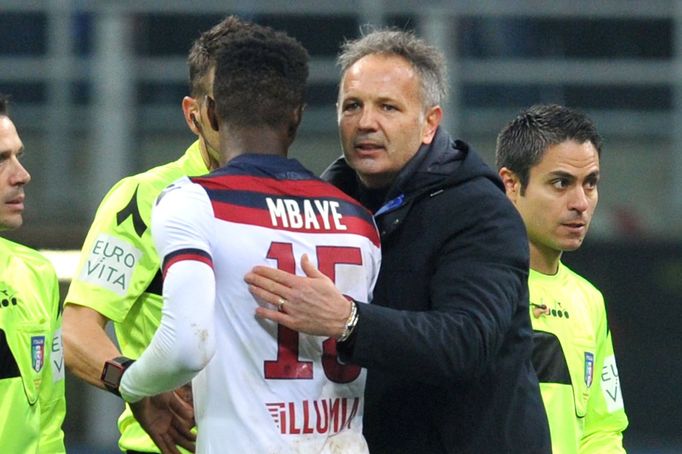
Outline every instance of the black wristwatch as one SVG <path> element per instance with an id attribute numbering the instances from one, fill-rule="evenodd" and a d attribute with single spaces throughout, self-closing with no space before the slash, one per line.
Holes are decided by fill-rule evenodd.
<path id="1" fill-rule="evenodd" d="M 123 374 L 135 361 L 135 360 L 122 356 L 106 361 L 101 375 L 101 379 L 107 390 L 120 397 L 119 388 Z"/>

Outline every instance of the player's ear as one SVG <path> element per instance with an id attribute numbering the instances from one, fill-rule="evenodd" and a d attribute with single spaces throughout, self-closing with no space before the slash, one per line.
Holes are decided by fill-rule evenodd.
<path id="1" fill-rule="evenodd" d="M 503 183 L 507 195 L 514 203 L 520 192 L 520 186 L 521 184 L 517 174 L 511 170 L 506 167 L 499 168 L 499 175 Z"/>
<path id="2" fill-rule="evenodd" d="M 295 137 L 299 126 L 302 120 L 305 107 L 305 104 L 302 104 L 295 108 L 292 114 L 292 120 L 289 127 L 288 134 L 292 141 Z"/>
<path id="3" fill-rule="evenodd" d="M 302 120 L 304 111 L 306 106 L 305 103 L 300 105 L 295 109 L 294 114 L 294 119 L 296 126 L 300 125 L 300 123 Z"/>
<path id="4" fill-rule="evenodd" d="M 198 120 L 197 119 L 200 115 L 200 108 L 199 104 L 195 98 L 189 96 L 185 96 L 182 100 L 182 105 L 183 115 L 185 119 L 186 123 L 189 128 L 194 134 L 199 135 L 200 133 L 200 127 L 201 126 L 197 127 Z"/>

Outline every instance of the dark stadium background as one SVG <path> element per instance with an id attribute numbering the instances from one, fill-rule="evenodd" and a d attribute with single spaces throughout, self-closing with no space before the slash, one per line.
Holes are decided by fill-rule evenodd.
<path id="1" fill-rule="evenodd" d="M 111 184 L 123 176 L 176 158 L 193 139 L 182 119 L 179 102 L 186 92 L 184 58 L 193 38 L 231 12 L 287 31 L 300 39 L 313 57 L 307 110 L 294 155 L 318 172 L 339 153 L 334 108 L 338 73 L 333 61 L 341 41 L 357 36 L 360 25 L 370 23 L 413 28 L 445 49 L 450 59 L 451 94 L 445 126 L 479 150 L 493 166 L 495 133 L 520 109 L 536 102 L 556 102 L 582 109 L 592 116 L 605 139 L 599 208 L 588 240 L 580 251 L 566 255 L 564 260 L 603 291 L 607 304 L 630 427 L 625 436 L 627 451 L 638 454 L 682 452 L 681 333 L 682 263 L 682 2 L 673 0 L 640 2 L 605 0 L 599 2 L 469 1 L 359 1 L 239 2 L 86 1 L 42 1 L 0 0 L 0 92 L 12 94 L 14 118 L 27 149 L 26 164 L 34 178 L 28 188 L 26 226 L 8 236 L 40 249 L 78 249 L 100 199 Z M 68 377 L 67 446 L 72 453 L 115 452 L 116 424 L 120 401 Z"/>

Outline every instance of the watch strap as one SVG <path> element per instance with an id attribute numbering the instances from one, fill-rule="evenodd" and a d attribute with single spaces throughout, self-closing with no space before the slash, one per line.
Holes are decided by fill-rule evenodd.
<path id="1" fill-rule="evenodd" d="M 123 373 L 136 361 L 124 356 L 120 356 L 105 362 L 102 372 L 101 377 L 100 377 L 106 389 L 110 392 L 120 397 L 119 387 Z"/>

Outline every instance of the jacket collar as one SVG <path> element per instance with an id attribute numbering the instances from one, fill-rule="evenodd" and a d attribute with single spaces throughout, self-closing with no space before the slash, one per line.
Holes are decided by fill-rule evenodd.
<path id="1" fill-rule="evenodd" d="M 447 132 L 439 127 L 431 143 L 422 145 L 417 152 L 407 163 L 398 174 L 386 193 L 384 201 L 389 202 L 402 198 L 414 196 L 438 187 L 443 187 L 451 185 L 463 180 L 466 175 L 459 175 L 458 168 L 471 158 L 476 161 L 473 167 L 485 166 L 469 147 L 466 143 L 459 140 L 453 140 Z M 340 157 L 323 172 L 322 178 L 330 182 L 352 197 L 362 199 L 363 189 L 360 182 L 355 173 L 348 165 L 344 158 Z M 472 169 L 474 174 L 481 171 Z"/>

